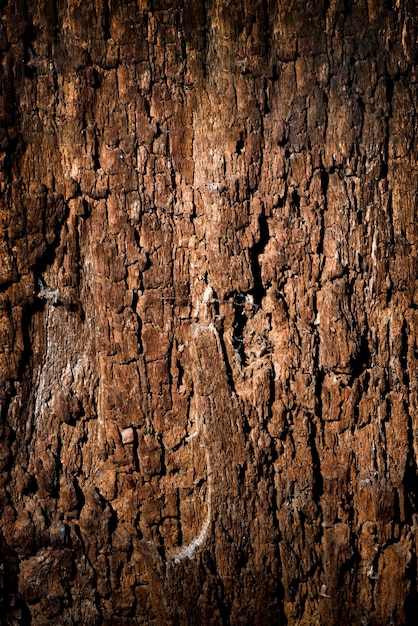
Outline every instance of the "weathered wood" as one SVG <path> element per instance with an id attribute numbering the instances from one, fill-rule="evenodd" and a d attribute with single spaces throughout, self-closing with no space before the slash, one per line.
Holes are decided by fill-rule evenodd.
<path id="1" fill-rule="evenodd" d="M 417 91 L 417 27 L 415 2 L 240 1 L 11 0 L 0 3 L 0 161 L 0 397 L 1 401 L 0 480 L 0 621 L 6 625 L 262 624 L 413 624 L 417 602 L 417 293 L 416 289 Z"/>

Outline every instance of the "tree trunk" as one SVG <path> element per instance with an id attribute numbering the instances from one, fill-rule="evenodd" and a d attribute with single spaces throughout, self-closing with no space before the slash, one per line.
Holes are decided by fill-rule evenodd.
<path id="1" fill-rule="evenodd" d="M 417 602 L 417 322 L 415 202 L 417 186 L 417 12 L 414 0 L 303 1 L 175 0 L 3 0 L 0 4 L 1 95 L 0 270 L 1 517 L 0 618 L 2 624 L 117 625 L 256 625 L 413 624 Z"/>

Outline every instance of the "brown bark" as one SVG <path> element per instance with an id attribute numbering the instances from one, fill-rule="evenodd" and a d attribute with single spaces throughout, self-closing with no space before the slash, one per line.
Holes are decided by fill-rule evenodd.
<path id="1" fill-rule="evenodd" d="M 417 472 L 416 293 L 417 85 L 417 13 L 414 1 L 237 1 L 8 0 L 0 3 L 1 94 L 0 269 L 1 518 L 0 614 L 4 624 L 292 624 L 412 624 L 417 601 Z"/>

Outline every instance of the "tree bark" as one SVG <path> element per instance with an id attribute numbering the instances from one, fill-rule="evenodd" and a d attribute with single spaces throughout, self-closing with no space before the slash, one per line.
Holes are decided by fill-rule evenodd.
<path id="1" fill-rule="evenodd" d="M 256 625 L 413 624 L 417 602 L 417 294 L 416 290 L 417 90 L 417 7 L 413 0 L 318 1 L 160 0 L 12 0 L 0 2 L 0 158 L 0 397 L 1 401 L 0 480 L 0 622 L 5 625 L 194 624 Z"/>

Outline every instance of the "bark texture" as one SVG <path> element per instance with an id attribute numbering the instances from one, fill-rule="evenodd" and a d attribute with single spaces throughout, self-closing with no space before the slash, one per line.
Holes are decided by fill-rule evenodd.
<path id="1" fill-rule="evenodd" d="M 1 397 L 0 482 L 0 622 L 6 625 L 194 624 L 257 625 L 412 624 L 417 604 L 417 293 L 416 289 L 417 91 L 417 7 L 413 0 L 304 1 L 174 0 L 3 0 L 0 4 L 0 161 L 0 393 Z"/>

